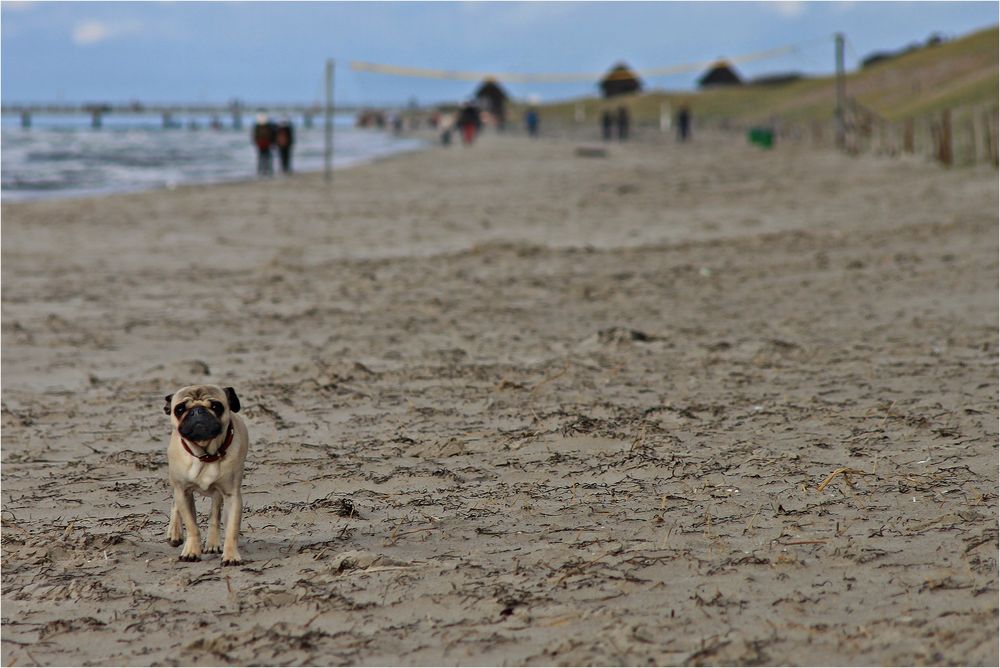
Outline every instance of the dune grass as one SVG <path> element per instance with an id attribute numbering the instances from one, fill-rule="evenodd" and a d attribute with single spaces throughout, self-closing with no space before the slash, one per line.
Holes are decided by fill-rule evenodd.
<path id="1" fill-rule="evenodd" d="M 927 47 L 847 74 L 847 95 L 888 121 L 912 118 L 946 109 L 995 106 L 1000 89 L 998 82 L 998 27 L 992 27 L 946 43 Z M 595 123 L 603 109 L 628 105 L 635 123 L 643 124 L 655 123 L 664 111 L 673 112 L 686 103 L 699 118 L 718 121 L 757 122 L 778 118 L 788 121 L 819 121 L 832 119 L 836 102 L 834 76 L 804 79 L 778 86 L 744 86 L 692 92 L 674 92 L 658 90 L 607 100 L 595 97 L 580 98 L 542 106 L 540 112 L 543 122 L 572 123 L 581 107 L 585 123 Z"/>

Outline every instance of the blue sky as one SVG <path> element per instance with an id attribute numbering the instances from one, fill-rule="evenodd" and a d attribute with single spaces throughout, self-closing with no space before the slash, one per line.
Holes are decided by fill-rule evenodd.
<path id="1" fill-rule="evenodd" d="M 619 59 L 642 69 L 750 53 L 788 44 L 801 45 L 793 54 L 738 67 L 744 75 L 793 70 L 817 74 L 829 73 L 833 66 L 832 32 L 841 31 L 848 35 L 848 67 L 872 51 L 902 47 L 938 31 L 953 37 L 998 23 L 998 2 L 676 2 L 620 3 L 534 2 L 346 3 L 292 2 L 3 2 L 0 11 L 2 25 L 0 94 L 5 102 L 84 101 L 224 102 L 235 97 L 251 102 L 312 102 L 321 98 L 324 59 L 337 58 L 335 98 L 346 103 L 458 100 L 471 94 L 473 83 L 392 77 L 351 71 L 346 64 L 352 59 L 441 69 L 514 72 L 602 72 Z M 594 85 L 579 84 L 510 84 L 514 96 L 538 95 L 544 101 L 595 93 Z M 697 73 L 647 80 L 647 87 L 691 89 Z"/>

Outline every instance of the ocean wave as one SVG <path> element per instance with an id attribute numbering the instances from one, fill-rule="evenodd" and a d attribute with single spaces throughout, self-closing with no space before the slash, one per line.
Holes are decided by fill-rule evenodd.
<path id="1" fill-rule="evenodd" d="M 10 201 L 102 194 L 168 187 L 185 184 L 202 184 L 251 179 L 256 176 L 256 150 L 251 144 L 249 130 L 189 130 L 146 128 L 95 130 L 88 128 L 5 128 L 0 131 L 0 194 L 3 200 Z M 356 164 L 396 153 L 416 150 L 426 145 L 420 140 L 376 131 L 338 128 L 334 145 L 333 165 L 339 167 Z M 321 171 L 325 154 L 323 128 L 297 129 L 293 163 L 295 172 Z M 275 171 L 280 170 L 276 151 L 274 161 Z"/>

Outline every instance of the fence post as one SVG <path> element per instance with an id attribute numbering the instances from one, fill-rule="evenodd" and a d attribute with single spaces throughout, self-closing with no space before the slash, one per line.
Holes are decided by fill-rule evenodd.
<path id="1" fill-rule="evenodd" d="M 903 132 L 903 151 L 909 154 L 914 153 L 914 121 L 911 117 L 904 121 Z"/>
<path id="2" fill-rule="evenodd" d="M 941 116 L 939 139 L 937 157 L 940 162 L 947 166 L 951 166 L 953 163 L 951 120 L 950 110 L 943 110 Z"/>
<path id="3" fill-rule="evenodd" d="M 935 160 L 941 160 L 941 127 L 938 122 L 932 119 L 930 122 L 931 134 L 931 154 Z"/>
<path id="4" fill-rule="evenodd" d="M 996 135 L 993 131 L 992 125 L 993 115 L 989 110 L 982 113 L 983 127 L 984 130 L 983 135 L 986 161 L 995 165 L 997 164 L 997 154 L 994 147 L 995 145 Z"/>
<path id="5" fill-rule="evenodd" d="M 836 125 L 836 145 L 838 149 L 844 150 L 846 143 L 846 124 L 845 120 L 846 108 L 846 83 L 844 63 L 844 45 L 845 39 L 843 34 L 837 33 L 835 37 L 836 88 L 836 109 L 835 113 Z"/>
<path id="6" fill-rule="evenodd" d="M 970 113 L 964 124 L 965 128 L 965 132 L 968 142 L 969 149 L 968 153 L 970 164 L 975 165 L 978 161 L 978 143 L 976 140 L 976 131 L 975 127 L 974 116 Z"/>

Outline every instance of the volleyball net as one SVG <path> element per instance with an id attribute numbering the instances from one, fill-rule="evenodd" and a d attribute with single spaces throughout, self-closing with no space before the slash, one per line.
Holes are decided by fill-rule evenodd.
<path id="1" fill-rule="evenodd" d="M 352 71 L 398 76 L 444 80 L 473 81 L 491 80 L 504 83 L 555 84 L 589 82 L 635 76 L 653 78 L 700 71 L 721 63 L 740 64 L 775 58 L 793 53 L 798 50 L 798 45 L 788 45 L 747 54 L 708 61 L 694 62 L 632 71 L 588 73 L 503 73 L 480 71 L 461 71 L 425 68 L 375 63 L 363 61 L 350 61 L 350 67 Z"/>

